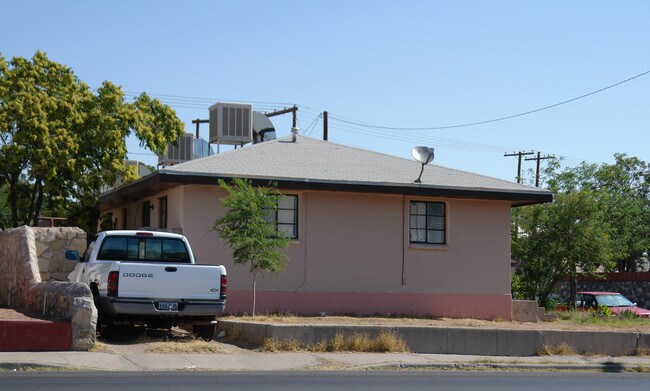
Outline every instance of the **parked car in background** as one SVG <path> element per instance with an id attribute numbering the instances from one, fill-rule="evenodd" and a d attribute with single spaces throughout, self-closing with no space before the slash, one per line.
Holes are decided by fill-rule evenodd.
<path id="1" fill-rule="evenodd" d="M 639 307 L 624 296 L 619 293 L 613 292 L 578 292 L 576 298 L 576 309 L 582 309 L 597 308 L 600 306 L 606 306 L 611 309 L 613 314 L 619 314 L 628 311 L 640 317 L 650 318 L 650 310 Z"/>

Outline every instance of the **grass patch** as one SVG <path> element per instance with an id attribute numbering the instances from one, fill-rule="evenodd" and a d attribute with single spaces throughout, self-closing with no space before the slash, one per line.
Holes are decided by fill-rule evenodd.
<path id="1" fill-rule="evenodd" d="M 537 354 L 539 356 L 563 355 L 576 355 L 576 351 L 575 351 L 574 347 L 566 343 L 561 344 L 556 346 L 545 345 L 541 347 Z"/>
<path id="2" fill-rule="evenodd" d="M 404 340 L 400 338 L 393 332 L 383 332 L 373 338 L 363 333 L 356 333 L 349 335 L 338 333 L 331 339 L 322 341 L 318 343 L 304 346 L 294 339 L 281 341 L 273 339 L 265 339 L 261 349 L 263 351 L 275 352 L 280 351 L 299 351 L 301 350 L 315 352 L 409 352 L 408 348 Z"/>
<path id="3" fill-rule="evenodd" d="M 556 312 L 558 319 L 571 323 L 581 325 L 591 325 L 606 328 L 631 328 L 646 327 L 650 324 L 650 320 L 634 316 L 627 312 L 617 315 L 613 315 L 604 310 L 589 311 L 580 311 L 572 310 L 570 311 L 560 311 Z"/>

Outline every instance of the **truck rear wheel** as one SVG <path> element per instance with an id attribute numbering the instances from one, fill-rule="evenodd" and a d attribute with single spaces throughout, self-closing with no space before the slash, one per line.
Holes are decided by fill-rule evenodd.
<path id="1" fill-rule="evenodd" d="M 197 336 L 205 341 L 210 341 L 213 339 L 216 329 L 216 325 L 214 324 L 210 324 L 208 325 L 194 325 L 193 328 L 193 333 Z"/>

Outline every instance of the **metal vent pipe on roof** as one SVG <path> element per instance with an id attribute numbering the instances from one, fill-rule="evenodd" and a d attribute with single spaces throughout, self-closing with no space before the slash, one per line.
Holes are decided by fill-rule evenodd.
<path id="1" fill-rule="evenodd" d="M 297 127 L 293 127 L 291 128 L 292 138 L 292 142 L 296 142 L 298 133 L 300 129 Z"/>

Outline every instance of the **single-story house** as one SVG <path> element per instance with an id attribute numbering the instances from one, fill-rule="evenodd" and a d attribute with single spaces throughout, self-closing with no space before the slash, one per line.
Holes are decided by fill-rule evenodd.
<path id="1" fill-rule="evenodd" d="M 434 165 L 426 166 L 420 183 L 413 183 L 422 169 L 419 162 L 303 136 L 294 141 L 289 137 L 256 144 L 164 168 L 155 173 L 106 193 L 100 199 L 102 214 L 111 213 L 117 229 L 134 229 L 146 226 L 180 232 L 187 236 L 201 264 L 225 264 L 229 274 L 228 311 L 232 313 L 250 313 L 252 299 L 251 276 L 247 267 L 234 264 L 228 247 L 212 229 L 216 219 L 225 212 L 220 200 L 227 194 L 217 183 L 218 178 L 247 178 L 257 185 L 275 181 L 284 197 L 278 201 L 277 226 L 292 238 L 284 272 L 257 276 L 257 312 L 287 312 L 301 314 L 398 314 L 405 315 L 512 319 L 510 237 L 512 207 L 553 201 L 551 192 L 502 180 Z"/>

